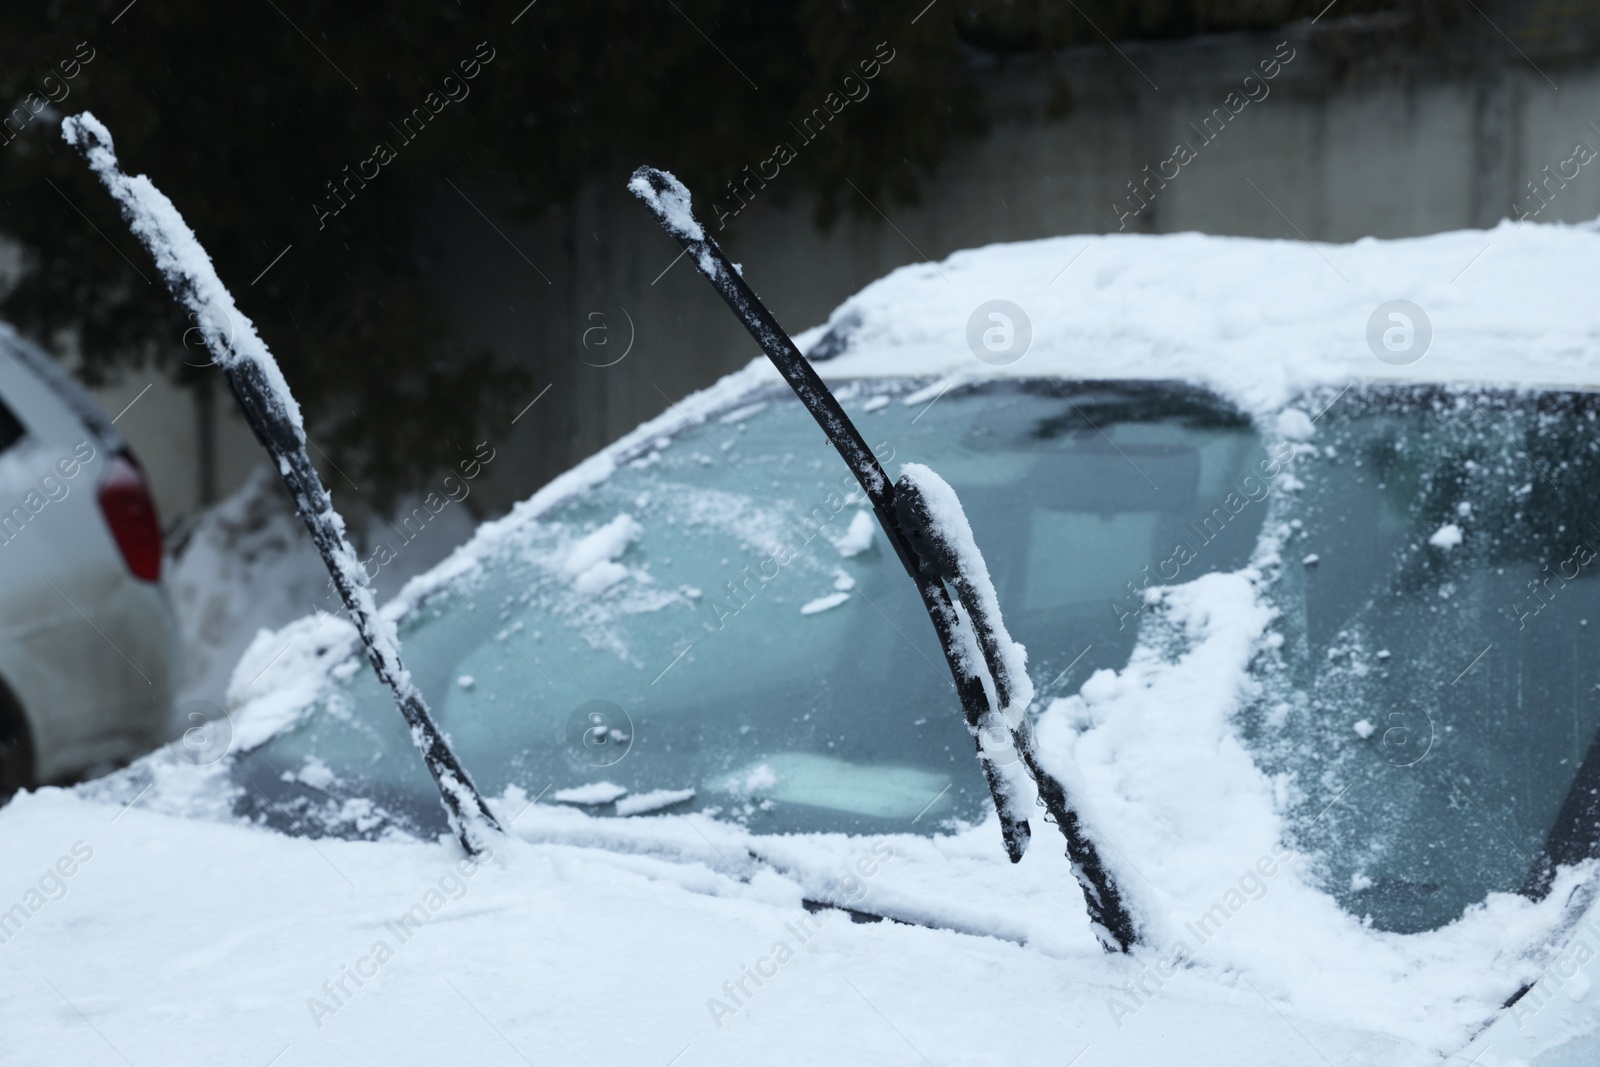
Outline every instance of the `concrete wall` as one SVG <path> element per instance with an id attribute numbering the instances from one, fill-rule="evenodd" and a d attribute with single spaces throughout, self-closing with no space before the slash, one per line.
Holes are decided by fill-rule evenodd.
<path id="1" fill-rule="evenodd" d="M 1357 34 L 1298 30 L 1291 34 L 1213 38 L 1173 44 L 1078 50 L 1058 58 L 1076 106 L 1064 119 L 1046 118 L 1047 81 L 1032 63 L 984 74 L 993 126 L 985 139 L 962 146 L 926 187 L 920 206 L 867 205 L 826 233 L 812 227 L 809 202 L 785 195 L 783 175 L 718 236 L 781 321 L 794 332 L 819 322 L 846 296 L 895 267 L 975 245 L 1117 228 L 1130 191 L 1185 141 L 1196 154 L 1165 186 L 1149 185 L 1146 208 L 1120 222 L 1127 228 L 1341 241 L 1372 235 L 1394 237 L 1484 225 L 1541 207 L 1530 188 L 1583 142 L 1600 150 L 1600 68 L 1542 58 L 1536 67 L 1495 36 L 1457 70 Z M 568 213 L 535 225 L 515 225 L 496 209 L 496 190 L 462 185 L 476 207 L 447 191 L 432 222 L 429 268 L 463 333 L 532 369 L 537 405 L 488 435 L 501 453 L 476 498 L 498 511 L 677 398 L 760 354 L 711 291 L 683 261 L 665 272 L 679 251 L 621 187 L 631 161 L 620 161 L 617 180 L 590 189 Z M 121 422 L 155 473 L 166 515 L 191 510 L 198 502 L 194 415 L 158 385 Z M 1537 221 L 1576 221 L 1600 215 L 1599 162 L 1563 185 L 1553 181 Z M 1276 52 L 1286 38 L 1293 52 L 1259 101 L 1247 105 L 1207 142 L 1196 128 Z M 237 482 L 254 458 L 255 444 L 227 411 L 217 476 L 224 491 Z M 145 383 L 131 379 L 103 398 L 113 413 Z"/>

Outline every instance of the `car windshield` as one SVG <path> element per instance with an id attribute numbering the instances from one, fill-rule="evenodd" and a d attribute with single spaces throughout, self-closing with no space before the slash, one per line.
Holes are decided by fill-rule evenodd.
<path id="1" fill-rule="evenodd" d="M 1321 882 L 1348 910 L 1385 930 L 1411 932 L 1444 925 L 1491 892 L 1522 889 L 1556 822 L 1600 720 L 1600 663 L 1593 654 L 1591 621 L 1600 624 L 1600 582 L 1596 582 L 1600 483 L 1600 406 L 1590 394 L 1515 394 L 1409 389 L 1351 390 L 1329 408 L 1293 469 L 1304 487 L 1284 498 L 1281 577 L 1267 593 L 1280 610 L 1281 645 L 1261 658 L 1262 698 L 1244 713 L 1242 727 L 1266 771 L 1291 773 L 1296 843 L 1319 858 Z"/>
<path id="2" fill-rule="evenodd" d="M 606 815 L 696 811 L 740 822 L 754 832 L 934 830 L 984 818 L 989 800 L 943 656 L 920 601 L 849 475 L 810 417 L 785 389 L 750 395 L 731 411 L 655 439 L 595 486 L 506 532 L 475 568 L 447 581 L 399 626 L 408 666 L 479 786 L 494 795 L 510 787 Z M 840 397 L 889 471 L 911 458 L 929 464 L 957 488 L 991 569 L 1011 633 L 1026 646 L 1040 705 L 1075 689 L 1096 668 L 1123 666 L 1135 644 L 1141 587 L 1197 516 L 1198 501 L 1239 499 L 1239 509 L 1208 520 L 1205 548 L 1182 564 L 1183 579 L 1243 566 L 1259 539 L 1267 487 L 1251 473 L 1267 460 L 1248 419 L 1204 392 L 1171 384 L 997 383 L 943 391 L 918 382 L 845 386 Z M 236 761 L 245 812 L 295 832 L 377 835 L 392 825 L 423 833 L 443 829 L 442 811 L 387 692 L 354 656 L 335 671 L 338 681 L 296 725 Z"/>
<path id="3" fill-rule="evenodd" d="M 1276 558 L 1260 590 L 1280 615 L 1250 669 L 1257 681 L 1236 722 L 1258 765 L 1278 779 L 1293 838 L 1328 893 L 1379 929 L 1408 933 L 1442 926 L 1493 892 L 1526 890 L 1600 723 L 1600 664 L 1585 652 L 1590 618 L 1600 621 L 1600 527 L 1591 502 L 1600 488 L 1600 404 L 1589 394 L 1520 394 L 1378 387 L 1349 390 L 1291 440 L 1262 439 L 1241 414 L 1205 392 L 1175 384 L 1007 382 L 940 391 L 914 381 L 847 385 L 840 397 L 889 471 L 908 458 L 931 464 L 957 488 L 988 561 L 1011 632 L 1027 647 L 1038 711 L 1101 669 L 1125 667 L 1141 628 L 1142 589 Z M 420 602 L 399 627 L 411 670 L 478 785 L 619 816 L 692 811 L 737 822 L 756 833 L 927 831 L 980 821 L 991 808 L 943 658 L 918 598 L 843 465 L 793 396 L 776 388 L 645 444 L 602 480 L 538 517 L 513 522 L 481 557 Z M 242 812 L 287 830 L 350 836 L 442 831 L 444 817 L 387 692 L 354 654 L 306 716 L 235 763 Z"/>

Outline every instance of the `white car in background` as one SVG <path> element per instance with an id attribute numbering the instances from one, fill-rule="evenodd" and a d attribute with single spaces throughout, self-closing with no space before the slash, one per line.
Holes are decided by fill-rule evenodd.
<path id="1" fill-rule="evenodd" d="M 113 769 L 164 741 L 176 676 L 177 637 L 173 613 L 161 584 L 162 538 L 156 512 L 143 472 L 111 422 L 45 353 L 0 325 L 0 799 L 22 789 Z"/>

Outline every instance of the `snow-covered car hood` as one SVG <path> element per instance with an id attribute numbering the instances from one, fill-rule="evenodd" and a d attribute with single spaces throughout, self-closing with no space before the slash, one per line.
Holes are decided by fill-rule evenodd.
<path id="1" fill-rule="evenodd" d="M 1135 653 L 1124 669 L 1097 671 L 1077 695 L 1054 701 L 1039 719 L 1039 743 L 1079 769 L 1091 819 L 1117 848 L 1116 868 L 1152 919 L 1150 945 L 1125 958 L 1104 958 L 1087 930 L 1076 886 L 1053 842 L 1040 841 L 1018 867 L 1005 863 L 994 822 L 940 838 L 897 835 L 878 841 L 824 834 L 762 839 L 705 819 L 602 820 L 510 793 L 496 803 L 524 842 L 498 867 L 504 879 L 571 879 L 579 895 L 614 867 L 639 876 L 610 903 L 712 928 L 724 919 L 775 927 L 725 963 L 736 989 L 740 968 L 770 957 L 805 897 L 915 924 L 847 927 L 819 970 L 847 998 L 834 1007 L 886 1021 L 887 1045 L 977 1063 L 1087 1053 L 1082 1063 L 1232 1062 L 1247 1050 L 1274 1062 L 1428 1062 L 1460 1048 L 1550 961 L 1544 948 L 1577 919 L 1573 892 L 1590 870 L 1567 871 L 1544 902 L 1498 893 L 1445 928 L 1409 936 L 1373 930 L 1319 889 L 1285 841 L 1284 807 L 1295 784 L 1262 772 L 1236 736 L 1231 717 L 1256 686 L 1246 668 L 1271 641 L 1275 610 L 1258 594 L 1280 565 L 1278 539 L 1269 531 L 1248 568 L 1169 587 L 1155 595 Z M 1592 354 L 1600 321 L 1580 277 L 1600 243 L 1592 227 L 1505 226 L 1489 231 L 1337 246 L 1185 235 L 1072 237 L 974 250 L 897 271 L 845 302 L 828 321 L 796 338 L 826 379 L 919 378 L 930 384 L 904 400 L 924 404 L 948 383 L 999 377 L 1180 380 L 1210 388 L 1252 416 L 1265 431 L 1304 443 L 1316 439 L 1312 417 L 1348 383 L 1397 381 L 1588 388 L 1597 382 Z M 259 637 L 236 668 L 229 698 L 235 748 L 256 746 L 302 714 L 354 646 L 348 625 L 322 616 Z M 546 486 L 405 589 L 383 612 L 396 621 L 522 526 L 610 474 L 667 430 L 705 419 L 779 377 L 763 359 L 688 398 Z M 768 1054 L 805 1032 L 780 997 L 711 989 L 664 992 L 666 964 L 648 946 L 627 942 L 646 962 L 633 970 L 602 945 L 585 961 L 612 977 L 621 1000 L 683 1010 L 684 1044 L 707 1047 L 738 1026 Z M 189 767 L 159 754 L 88 794 L 141 807 L 123 818 L 153 835 L 175 832 L 161 813 L 230 817 L 222 769 Z M 999 368 L 977 361 L 966 343 L 971 309 L 992 298 L 1012 301 L 1030 317 L 1033 343 L 1021 361 Z M 1413 300 L 1432 320 L 1431 350 L 1407 367 L 1379 362 L 1367 343 L 1368 318 L 1380 303 Z M 243 827 L 199 830 L 242 866 L 289 863 L 290 848 Z M 869 951 L 909 982 L 939 989 L 933 997 L 849 986 L 855 963 Z M 498 904 L 458 936 L 505 942 L 543 919 Z M 417 863 L 422 845 L 402 843 L 318 845 L 372 864 Z M 62 799 L 18 803 L 6 821 L 55 820 Z M 940 1022 L 956 1003 L 988 1019 L 962 1036 Z M 539 982 L 505 974 L 496 979 L 534 996 Z M 515 967 L 544 968 L 539 951 L 529 951 Z M 815 1062 L 803 1044 L 787 1046 L 796 1062 Z M 614 1023 L 635 1032 L 650 1024 L 639 1018 Z M 686 906 L 681 889 L 709 898 Z"/>

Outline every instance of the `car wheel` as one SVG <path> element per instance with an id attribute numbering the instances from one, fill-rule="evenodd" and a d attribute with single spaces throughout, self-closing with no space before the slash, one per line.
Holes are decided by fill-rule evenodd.
<path id="1" fill-rule="evenodd" d="M 33 746 L 27 724 L 7 693 L 0 686 L 0 804 L 18 791 L 33 786 Z"/>

